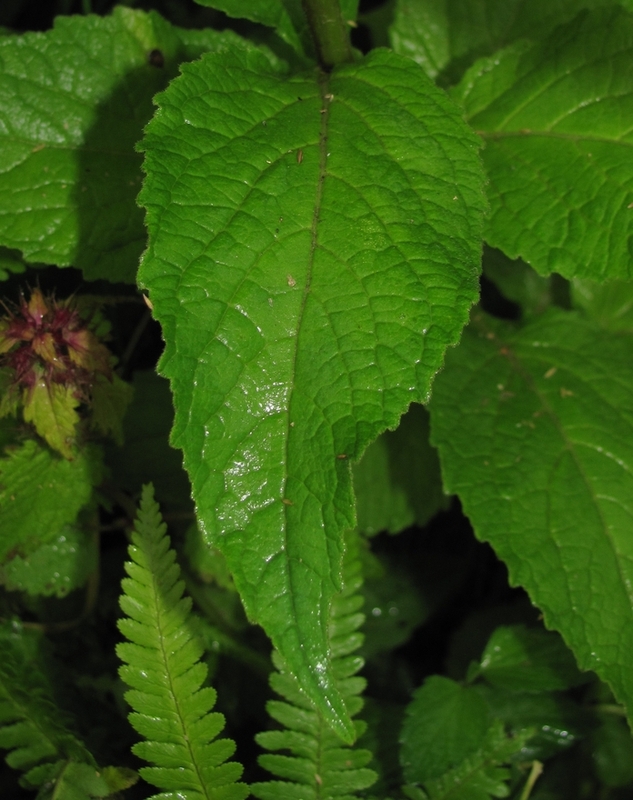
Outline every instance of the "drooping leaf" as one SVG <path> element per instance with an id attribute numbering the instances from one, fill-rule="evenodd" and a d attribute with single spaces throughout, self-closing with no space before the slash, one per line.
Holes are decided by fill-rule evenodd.
<path id="1" fill-rule="evenodd" d="M 126 615 L 117 625 L 129 641 L 117 646 L 117 653 L 124 663 L 120 670 L 121 677 L 132 689 L 126 693 L 126 699 L 134 710 L 129 717 L 132 724 L 145 740 L 133 746 L 134 753 L 154 765 L 140 769 L 141 778 L 166 791 L 153 797 L 186 800 L 242 800 L 248 796 L 248 788 L 238 781 L 242 771 L 241 764 L 226 761 L 236 749 L 233 740 L 216 738 L 224 726 L 224 716 L 211 712 L 217 694 L 211 687 L 202 687 L 207 671 L 200 661 L 202 649 L 189 624 L 191 600 L 182 596 L 184 585 L 180 579 L 180 571 L 150 486 L 145 486 L 129 550 L 130 560 L 124 566 L 129 577 L 123 579 L 120 603 Z"/>
<path id="2" fill-rule="evenodd" d="M 458 338 L 466 310 L 475 298 L 482 202 L 479 166 L 473 138 L 441 91 L 422 80 L 414 63 L 382 50 L 327 77 L 316 72 L 288 78 L 274 71 L 261 53 L 243 51 L 203 57 L 159 96 L 160 112 L 147 128 L 144 203 L 151 241 L 140 271 L 168 345 L 160 367 L 171 380 L 177 412 L 172 442 L 182 448 L 207 541 L 223 549 L 250 617 L 262 624 L 306 691 L 348 738 L 353 734 L 329 675 L 327 641 L 329 603 L 339 584 L 342 530 L 354 524 L 350 464 L 381 431 L 394 426 L 411 401 L 423 401 L 447 346 Z"/>
<path id="3" fill-rule="evenodd" d="M 93 489 L 101 480 L 101 458 L 99 449 L 87 448 L 81 451 L 74 460 L 69 461 L 54 454 L 47 448 L 30 439 L 0 460 L 0 562 L 4 562 L 13 555 L 18 554 L 25 558 L 43 544 L 54 542 L 57 537 L 64 534 L 65 527 L 74 523 L 80 510 L 89 502 Z"/>
<path id="4" fill-rule="evenodd" d="M 357 506 L 357 527 L 363 534 L 371 536 L 382 531 L 397 533 L 414 524 L 423 527 L 435 513 L 446 506 L 447 498 L 443 493 L 437 453 L 428 442 L 429 430 L 428 414 L 422 406 L 416 404 L 404 415 L 395 431 L 387 431 L 368 447 L 359 463 L 353 466 L 354 489 Z"/>
<path id="5" fill-rule="evenodd" d="M 269 702 L 267 708 L 271 717 L 280 724 L 281 730 L 268 731 L 257 735 L 256 740 L 265 749 L 272 752 L 259 757 L 259 764 L 280 779 L 254 784 L 250 787 L 253 795 L 261 800 L 338 798 L 342 800 L 352 800 L 374 783 L 377 777 L 375 771 L 365 768 L 373 756 L 368 750 L 346 746 L 324 721 L 319 709 L 303 693 L 296 679 L 288 670 L 278 652 L 273 652 L 273 661 L 277 671 L 272 673 L 270 680 L 272 688 L 284 699 Z M 359 590 L 362 584 L 362 574 L 358 534 L 352 531 L 348 535 L 343 571 L 343 587 L 332 603 L 332 615 L 329 632 L 333 655 L 333 671 L 350 716 L 354 717 L 360 712 L 363 702 L 360 696 L 365 686 L 365 680 L 355 675 L 365 663 L 356 653 L 364 637 L 358 632 L 365 618 L 359 611 L 363 603 Z M 362 719 L 353 722 L 357 738 L 366 728 Z"/>
<path id="6" fill-rule="evenodd" d="M 475 689 L 463 686 L 447 678 L 436 675 L 430 677 L 415 693 L 407 709 L 401 735 L 401 762 L 405 779 L 409 783 L 423 784 L 440 776 L 459 765 L 467 758 L 473 755 L 483 744 L 491 721 L 486 703 Z"/>
<path id="7" fill-rule="evenodd" d="M 118 6 L 110 17 L 59 16 L 52 31 L 0 38 L 0 244 L 21 250 L 27 260 L 80 267 L 87 278 L 134 282 L 137 264 L 145 243 L 142 212 L 135 203 L 141 181 L 141 156 L 133 150 L 153 112 L 152 97 L 176 75 L 179 62 L 195 58 L 205 51 L 240 39 L 230 32 L 187 31 L 173 27 L 155 13 L 147 14 Z"/>
<path id="8" fill-rule="evenodd" d="M 599 280 L 632 277 L 633 197 L 633 131 L 629 123 L 633 107 L 633 15 L 616 6 L 584 13 L 537 44 L 522 42 L 472 66 L 453 95 L 462 102 L 469 122 L 482 136 L 486 144 L 483 156 L 489 179 L 488 193 L 491 210 L 485 239 L 512 258 L 521 257 L 543 275 L 551 272 Z"/>
<path id="9" fill-rule="evenodd" d="M 571 653 L 556 633 L 537 628 L 529 628 L 523 625 L 500 626 L 495 630 L 482 654 L 478 673 L 493 685 L 518 691 L 561 691 L 585 682 L 590 676 L 580 673 Z"/>
<path id="10" fill-rule="evenodd" d="M 431 403 L 432 440 L 439 449 L 446 488 L 458 494 L 479 538 L 491 543 L 508 567 L 512 583 L 523 585 L 544 615 L 546 626 L 559 630 L 583 670 L 594 669 L 610 686 L 633 718 L 633 574 L 633 544 L 631 540 L 633 481 L 633 371 L 630 336 L 613 337 L 574 314 L 551 310 L 523 327 L 494 321 L 478 313 L 458 348 L 448 354 L 444 371 L 437 378 Z"/>

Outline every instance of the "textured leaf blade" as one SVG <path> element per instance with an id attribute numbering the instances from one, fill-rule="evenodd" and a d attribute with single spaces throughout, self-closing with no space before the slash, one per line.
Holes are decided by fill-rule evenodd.
<path id="1" fill-rule="evenodd" d="M 453 61 L 449 71 L 452 77 L 453 70 L 458 74 L 478 57 L 487 56 L 521 38 L 527 37 L 535 41 L 542 40 L 556 26 L 570 21 L 581 9 L 612 4 L 612 0 L 398 0 L 390 33 L 390 39 L 395 51 L 414 58 L 430 77 L 435 77 Z"/>
<path id="2" fill-rule="evenodd" d="M 133 150 L 153 112 L 152 96 L 167 85 L 182 60 L 195 58 L 210 47 L 239 39 L 233 33 L 191 32 L 172 27 L 156 13 L 148 14 L 118 7 L 110 17 L 86 16 L 58 17 L 52 31 L 2 38 L 0 47 L 0 243 L 23 251 L 27 261 L 79 266 L 88 278 L 132 282 L 145 241 L 142 212 L 135 202 L 141 183 L 141 156 Z"/>
<path id="3" fill-rule="evenodd" d="M 159 98 L 160 110 L 145 139 L 147 181 L 141 198 L 148 211 L 150 244 L 139 275 L 150 294 L 168 346 L 160 368 L 171 381 L 177 411 L 172 442 L 183 449 L 200 519 L 210 542 L 224 551 L 250 617 L 262 624 L 309 694 L 334 724 L 347 716 L 329 677 L 327 631 L 330 598 L 339 586 L 342 530 L 355 524 L 349 462 L 358 458 L 372 438 L 395 423 L 411 401 L 424 400 L 447 345 L 458 337 L 466 310 L 475 298 L 482 202 L 475 140 L 441 92 L 420 80 L 419 69 L 408 60 L 380 50 L 365 62 L 342 68 L 327 79 L 315 73 L 289 78 L 276 74 L 255 50 L 209 57 L 183 68 L 184 74 Z"/>
<path id="4" fill-rule="evenodd" d="M 456 351 L 449 353 L 445 370 L 436 381 L 431 408 L 433 441 L 439 448 L 446 488 L 458 494 L 479 538 L 489 541 L 509 568 L 512 582 L 523 585 L 543 613 L 547 625 L 558 630 L 574 653 L 581 669 L 595 669 L 633 716 L 633 623 L 631 509 L 633 452 L 633 372 L 630 361 L 630 336 L 612 337 L 570 313 L 551 312 L 520 329 L 478 315 Z"/>
<path id="5" fill-rule="evenodd" d="M 278 0 L 252 0 L 247 4 L 239 0 L 197 0 L 200 5 L 207 6 L 223 12 L 232 17 L 246 19 L 273 28 L 284 42 L 290 45 L 297 53 L 302 54 L 304 49 L 300 32 L 308 33 L 301 3 L 296 0 L 286 0 L 282 2 Z"/>
<path id="6" fill-rule="evenodd" d="M 486 240 L 513 258 L 522 257 L 540 273 L 558 272 L 564 275 L 599 279 L 631 277 L 632 269 L 633 214 L 630 205 L 633 200 L 633 135 L 630 124 L 633 102 L 633 16 L 616 6 L 582 14 L 538 44 L 519 43 L 501 54 L 478 63 L 467 73 L 455 94 L 463 101 L 468 120 L 486 141 L 484 160 L 490 180 L 489 195 L 491 210 Z"/>
<path id="7" fill-rule="evenodd" d="M 65 526 L 74 523 L 80 510 L 89 502 L 94 486 L 101 482 L 100 454 L 98 450 L 86 449 L 71 462 L 60 458 L 30 439 L 0 462 L 0 561 L 18 553 L 25 557 L 42 544 L 49 543 L 63 533 Z"/>
<path id="8" fill-rule="evenodd" d="M 425 783 L 429 780 L 437 778 L 458 765 L 483 745 L 490 723 L 488 709 L 485 702 L 474 688 L 463 686 L 447 678 L 438 675 L 429 677 L 414 694 L 413 699 L 407 708 L 402 730 L 400 756 L 405 780 L 410 783 Z"/>

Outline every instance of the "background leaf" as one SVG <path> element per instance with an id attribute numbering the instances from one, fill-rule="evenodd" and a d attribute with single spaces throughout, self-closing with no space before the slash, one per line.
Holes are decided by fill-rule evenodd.
<path id="1" fill-rule="evenodd" d="M 458 338 L 467 309 L 476 297 L 482 208 L 481 176 L 474 138 L 443 93 L 421 79 L 415 63 L 380 50 L 358 64 L 342 67 L 327 78 L 316 73 L 284 78 L 256 51 L 236 51 L 183 66 L 183 75 L 159 98 L 160 110 L 145 138 L 147 180 L 142 194 L 151 241 L 140 271 L 168 344 L 160 369 L 170 378 L 177 411 L 172 442 L 183 448 L 201 523 L 210 542 L 224 551 L 249 615 L 263 626 L 319 709 L 348 736 L 353 734 L 329 677 L 327 631 L 330 598 L 338 587 L 343 529 L 354 525 L 350 464 L 383 429 L 394 426 L 411 401 L 423 401 L 447 346 Z"/>
<path id="2" fill-rule="evenodd" d="M 78 528 L 68 525 L 51 541 L 43 544 L 25 558 L 17 554 L 0 566 L 0 583 L 4 584 L 9 591 L 20 590 L 36 595 L 63 597 L 73 590 L 83 585 L 91 572 L 97 567 L 97 547 L 93 536 Z"/>
<path id="3" fill-rule="evenodd" d="M 463 686 L 450 679 L 435 675 L 429 678 L 414 694 L 413 699 L 407 708 L 401 736 L 401 760 L 405 780 L 409 783 L 423 783 L 440 776 L 457 766 L 482 746 L 490 723 L 487 704 L 475 689 Z"/>
<path id="4" fill-rule="evenodd" d="M 580 279 L 574 279 L 571 285 L 573 305 L 582 310 L 585 315 L 606 330 L 614 332 L 622 331 L 628 333 L 633 333 L 633 281 L 611 281 L 603 283 Z"/>
<path id="5" fill-rule="evenodd" d="M 633 715 L 633 598 L 631 594 L 633 546 L 630 538 L 633 489 L 633 370 L 630 359 L 631 337 L 612 337 L 571 313 L 550 311 L 523 327 L 497 322 L 478 313 L 458 348 L 448 354 L 445 368 L 436 381 L 431 405 L 432 439 L 439 449 L 446 488 L 458 494 L 479 538 L 489 541 L 508 566 L 511 583 L 524 585 L 534 603 L 543 611 L 546 625 L 560 631 L 582 669 L 595 669 Z"/>
<path id="6" fill-rule="evenodd" d="M 428 412 L 420 405 L 414 404 L 403 416 L 395 431 L 387 431 L 368 447 L 359 463 L 353 466 L 354 491 L 357 505 L 357 527 L 363 534 L 371 536 L 383 531 L 397 533 L 414 524 L 423 527 L 436 512 L 446 507 L 448 499 L 443 492 L 437 451 L 429 445 L 429 423 Z"/>
<path id="7" fill-rule="evenodd" d="M 210 48 L 240 40 L 231 32 L 187 31 L 173 27 L 154 12 L 147 14 L 118 6 L 110 17 L 59 16 L 52 31 L 0 39 L 0 244 L 23 251 L 25 259 L 81 268 L 86 278 L 133 282 L 145 239 L 142 210 L 135 203 L 141 182 L 141 156 L 133 150 L 153 112 L 152 97 L 176 75 L 179 62 L 195 58 Z"/>
<path id="8" fill-rule="evenodd" d="M 441 78 L 457 76 L 478 57 L 487 56 L 521 38 L 528 38 L 539 42 L 557 26 L 570 21 L 581 9 L 613 4 L 611 0 L 398 0 L 390 33 L 391 42 L 395 51 L 414 58 L 432 79 L 448 67 L 447 74 Z"/>
<path id="9" fill-rule="evenodd" d="M 633 109 L 633 15 L 615 6 L 580 14 L 574 21 L 557 29 L 545 40 L 532 46 L 524 41 L 473 65 L 453 95 L 463 103 L 468 120 L 486 141 L 483 157 L 489 178 L 490 216 L 485 240 L 512 258 L 522 257 L 541 274 L 551 273 L 597 279 L 630 277 L 633 269 L 629 242 L 633 241 L 633 189 L 633 132 L 629 123 Z"/>
<path id="10" fill-rule="evenodd" d="M 26 557 L 43 544 L 52 542 L 64 532 L 67 525 L 74 523 L 80 510 L 89 502 L 93 489 L 101 480 L 100 451 L 89 448 L 83 451 L 71 462 L 59 457 L 30 439 L 0 461 L 0 563 L 17 554 Z"/>
<path id="11" fill-rule="evenodd" d="M 123 433 L 124 443 L 122 447 L 109 446 L 105 448 L 107 465 L 117 477 L 117 483 L 129 493 L 139 495 L 143 483 L 153 483 L 157 500 L 171 511 L 191 511 L 191 490 L 188 477 L 182 466 L 182 454 L 169 445 L 169 433 L 173 423 L 174 411 L 168 382 L 153 370 L 135 372 L 132 384 L 133 390 L 132 400 L 123 421 Z"/>
<path id="12" fill-rule="evenodd" d="M 579 672 L 571 653 L 556 633 L 537 628 L 529 628 L 523 625 L 500 626 L 495 630 L 482 654 L 479 672 L 487 681 L 493 685 L 518 691 L 561 691 L 583 683 L 590 677 Z"/>

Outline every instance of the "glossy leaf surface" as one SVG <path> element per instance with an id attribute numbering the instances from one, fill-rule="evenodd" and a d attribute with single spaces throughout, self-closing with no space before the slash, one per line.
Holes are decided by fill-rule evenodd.
<path id="1" fill-rule="evenodd" d="M 381 50 L 361 62 L 337 70 L 328 78 L 315 72 L 288 78 L 274 71 L 262 53 L 247 50 L 202 58 L 157 99 L 161 107 L 144 140 L 147 177 L 141 200 L 148 210 L 150 243 L 139 277 L 148 288 L 168 346 L 160 368 L 171 381 L 177 412 L 172 442 L 183 448 L 198 512 L 209 542 L 223 549 L 250 616 L 263 625 L 307 692 L 345 736 L 354 735 L 329 677 L 327 627 L 330 599 L 339 586 L 342 530 L 355 524 L 350 465 L 382 430 L 393 426 L 411 402 L 424 400 L 446 347 L 457 340 L 468 308 L 476 297 L 482 211 L 481 176 L 475 140 L 443 93 L 422 79 L 415 63 Z"/>
<path id="2" fill-rule="evenodd" d="M 431 403 L 432 439 L 439 449 L 446 488 L 458 494 L 478 536 L 491 543 L 508 567 L 512 583 L 523 585 L 543 613 L 547 626 L 558 630 L 573 651 L 581 669 L 593 669 L 610 684 L 619 700 L 633 713 L 633 543 L 631 539 L 633 483 L 633 368 L 630 361 L 631 339 L 627 336 L 614 338 L 573 314 L 551 311 L 522 328 L 477 315 L 458 348 L 448 355 L 445 369 L 437 378 Z"/>
<path id="3" fill-rule="evenodd" d="M 453 95 L 463 103 L 468 120 L 486 141 L 483 157 L 490 181 L 488 191 L 491 209 L 486 240 L 513 258 L 521 257 L 542 274 L 551 273 L 597 279 L 632 277 L 633 269 L 631 246 L 633 239 L 633 132 L 630 121 L 633 110 L 633 15 L 616 6 L 580 14 L 574 21 L 557 29 L 543 41 L 532 45 L 523 41 L 492 57 L 476 63 L 463 79 Z"/>
<path id="4" fill-rule="evenodd" d="M 234 34 L 211 31 L 185 31 L 171 26 L 156 13 L 147 14 L 120 7 L 110 16 L 58 17 L 52 31 L 0 38 L 0 244 L 21 250 L 28 261 L 80 267 L 87 278 L 134 282 L 138 261 L 145 244 L 142 210 L 135 203 L 141 183 L 141 156 L 133 150 L 153 112 L 152 97 L 176 74 L 179 62 L 197 57 L 207 49 L 238 39 Z"/>

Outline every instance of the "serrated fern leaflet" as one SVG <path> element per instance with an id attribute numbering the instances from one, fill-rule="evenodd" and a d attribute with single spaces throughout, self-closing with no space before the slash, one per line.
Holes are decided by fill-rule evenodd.
<path id="1" fill-rule="evenodd" d="M 261 800 L 323 800 L 334 797 L 344 800 L 353 800 L 358 792 L 372 785 L 377 777 L 375 771 L 365 768 L 373 756 L 369 751 L 348 746 L 330 729 L 322 714 L 300 689 L 298 682 L 288 670 L 280 655 L 275 651 L 273 658 L 277 671 L 271 675 L 271 686 L 285 701 L 269 701 L 267 708 L 271 717 L 282 726 L 281 730 L 268 731 L 257 735 L 257 742 L 268 751 L 289 751 L 291 755 L 279 754 L 266 754 L 259 757 L 260 765 L 283 780 L 256 784 L 251 787 L 253 795 Z M 355 676 L 364 664 L 363 659 L 353 654 L 362 644 L 363 637 L 358 631 L 365 617 L 359 610 L 364 600 L 358 592 L 362 582 L 358 535 L 349 536 L 344 563 L 343 590 L 333 601 L 329 631 L 334 675 L 351 719 L 361 710 L 363 703 L 360 695 L 365 685 L 365 679 Z M 353 720 L 357 738 L 364 730 L 365 722 Z"/>
<path id="2" fill-rule="evenodd" d="M 123 593 L 120 603 L 127 617 L 119 621 L 120 630 L 129 641 L 118 646 L 117 651 L 125 665 L 120 668 L 120 676 L 132 688 L 125 696 L 134 710 L 130 715 L 130 722 L 145 740 L 133 746 L 134 753 L 154 765 L 140 769 L 141 777 L 165 791 L 157 797 L 189 800 L 243 800 L 248 794 L 247 786 L 237 782 L 242 772 L 241 764 L 225 761 L 233 754 L 235 746 L 232 740 L 215 738 L 225 725 L 222 714 L 211 712 L 217 694 L 212 688 L 203 686 L 207 668 L 199 661 L 203 649 L 188 625 L 191 600 L 182 596 L 184 587 L 178 566 L 150 487 L 144 487 L 140 510 L 129 550 L 131 560 L 124 565 L 129 576 L 123 580 Z"/>

